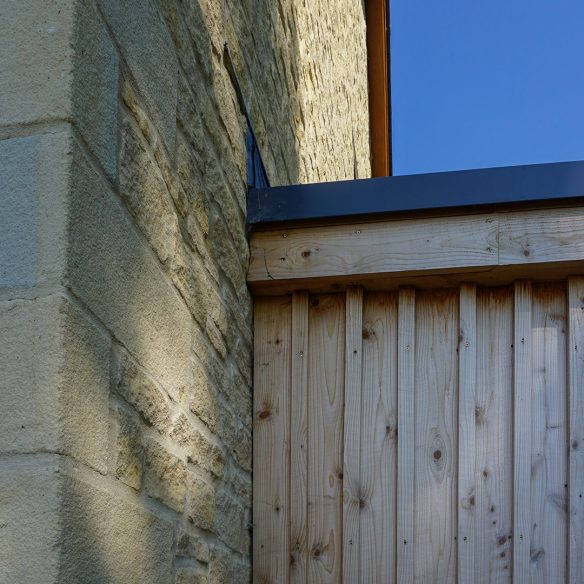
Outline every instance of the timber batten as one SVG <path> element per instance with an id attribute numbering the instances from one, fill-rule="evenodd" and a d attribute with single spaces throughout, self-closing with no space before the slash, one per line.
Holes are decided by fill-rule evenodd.
<path id="1" fill-rule="evenodd" d="M 254 557 L 263 570 L 256 581 L 285 582 L 471 583 L 480 582 L 580 583 L 583 575 L 584 499 L 583 447 L 584 371 L 580 354 L 584 336 L 584 210 L 581 206 L 332 225 L 281 227 L 252 233 L 249 279 L 260 324 L 267 313 L 282 347 L 292 347 L 291 358 L 276 357 L 288 367 L 277 381 L 268 365 L 257 360 L 254 424 L 255 457 L 277 464 L 277 470 L 255 463 L 254 485 L 267 481 L 272 485 L 254 492 L 254 513 L 266 525 L 265 503 L 274 508 L 283 495 L 285 512 L 273 515 L 271 548 L 259 548 L 265 537 L 254 538 Z M 288 418 L 286 430 L 277 416 L 261 416 L 266 404 L 282 400 L 289 405 L 279 411 Z M 264 359 L 276 342 L 256 329 L 255 350 Z M 273 559 L 289 556 L 288 566 Z"/>

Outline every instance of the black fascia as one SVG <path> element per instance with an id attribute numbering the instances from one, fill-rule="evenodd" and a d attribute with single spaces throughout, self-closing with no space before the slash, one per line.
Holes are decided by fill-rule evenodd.
<path id="1" fill-rule="evenodd" d="M 296 221 L 333 219 L 395 213 L 404 214 L 445 209 L 463 208 L 524 203 L 544 203 L 584 197 L 584 161 L 566 162 L 410 175 L 254 189 L 250 189 L 248 196 L 248 224 L 253 227 L 263 224 Z"/>

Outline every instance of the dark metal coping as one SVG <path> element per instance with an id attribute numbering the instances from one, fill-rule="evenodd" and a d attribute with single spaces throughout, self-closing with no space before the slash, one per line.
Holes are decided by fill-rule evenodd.
<path id="1" fill-rule="evenodd" d="M 566 162 L 400 176 L 254 189 L 250 189 L 248 196 L 248 224 L 252 226 L 289 221 L 319 220 L 381 214 L 404 214 L 445 209 L 524 203 L 547 203 L 584 196 L 584 161 Z"/>

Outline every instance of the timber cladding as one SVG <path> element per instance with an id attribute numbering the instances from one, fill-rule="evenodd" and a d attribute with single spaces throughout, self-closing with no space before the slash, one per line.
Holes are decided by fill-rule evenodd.
<path id="1" fill-rule="evenodd" d="M 455 287 L 366 291 L 354 285 L 341 293 L 314 294 L 306 292 L 255 299 L 254 424 L 254 580 L 258 582 L 467 583 L 499 582 L 578 583 L 584 582 L 584 358 L 584 277 L 574 277 L 552 283 L 516 280 L 505 286 L 487 287 L 464 283 Z"/>

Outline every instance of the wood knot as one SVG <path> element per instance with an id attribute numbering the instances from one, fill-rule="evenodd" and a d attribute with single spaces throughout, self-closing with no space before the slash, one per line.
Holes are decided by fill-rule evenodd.
<path id="1" fill-rule="evenodd" d="M 321 550 L 318 548 L 314 548 L 312 552 L 313 557 L 317 558 L 320 557 Z"/>
<path id="2" fill-rule="evenodd" d="M 442 457 L 442 452 L 439 450 L 435 450 L 433 454 L 433 458 L 437 461 L 439 461 Z"/>
<path id="3" fill-rule="evenodd" d="M 365 340 L 369 339 L 371 337 L 371 333 L 368 329 L 364 329 L 362 333 L 362 338 Z"/>
<path id="4" fill-rule="evenodd" d="M 264 420 L 270 417 L 271 415 L 271 411 L 269 410 L 262 410 L 264 411 L 260 412 L 259 417 L 262 420 Z"/>
<path id="5" fill-rule="evenodd" d="M 304 258 L 306 258 L 310 257 L 311 253 L 311 251 L 309 250 L 304 250 L 301 254 L 301 256 Z"/>

